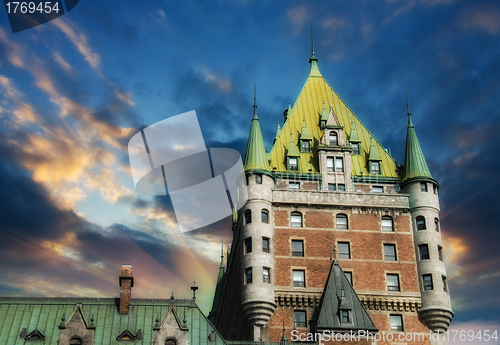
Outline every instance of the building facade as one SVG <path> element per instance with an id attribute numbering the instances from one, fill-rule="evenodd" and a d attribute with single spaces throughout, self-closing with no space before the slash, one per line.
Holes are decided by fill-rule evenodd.
<path id="1" fill-rule="evenodd" d="M 227 258 L 227 267 L 221 262 L 213 306 L 208 318 L 226 339 L 278 342 L 282 339 L 297 340 L 297 334 L 324 332 L 383 334 L 403 335 L 408 338 L 377 341 L 383 343 L 440 343 L 442 338 L 430 336 L 447 330 L 453 316 L 448 288 L 439 217 L 438 183 L 431 175 L 412 124 L 409 103 L 405 159 L 404 166 L 399 165 L 341 99 L 320 72 L 313 47 L 308 77 L 294 105 L 285 110 L 283 127 L 279 123 L 271 151 L 266 153 L 255 102 L 244 165 L 247 185 L 248 202 L 233 218 L 233 243 Z M 373 343 L 367 335 L 358 343 Z M 425 333 L 425 339 L 409 339 Z"/>

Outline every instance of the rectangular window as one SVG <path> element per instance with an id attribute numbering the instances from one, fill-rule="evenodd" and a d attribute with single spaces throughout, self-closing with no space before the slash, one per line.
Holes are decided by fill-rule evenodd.
<path id="1" fill-rule="evenodd" d="M 426 274 L 422 276 L 423 280 L 424 288 L 424 290 L 433 290 L 433 285 L 432 274 Z"/>
<path id="2" fill-rule="evenodd" d="M 255 176 L 256 184 L 262 184 L 262 175 L 260 174 L 256 174 Z"/>
<path id="3" fill-rule="evenodd" d="M 351 143 L 352 150 L 354 151 L 351 153 L 355 155 L 360 154 L 359 145 L 359 143 Z"/>
<path id="4" fill-rule="evenodd" d="M 420 182 L 421 192 L 426 192 L 428 191 L 427 187 L 427 183 L 425 182 Z"/>
<path id="5" fill-rule="evenodd" d="M 437 195 L 437 186 L 433 184 L 433 193 Z"/>
<path id="6" fill-rule="evenodd" d="M 390 318 L 391 330 L 398 331 L 403 331 L 403 328 L 402 315 L 390 315 Z"/>
<path id="7" fill-rule="evenodd" d="M 266 223 L 270 222 L 268 220 L 268 211 L 264 210 L 262 210 L 261 213 L 261 219 L 262 223 Z"/>
<path id="8" fill-rule="evenodd" d="M 244 216 L 245 214 L 245 224 L 250 224 L 252 222 L 251 211 L 252 210 L 246 210 Z"/>
<path id="9" fill-rule="evenodd" d="M 302 140 L 301 143 L 302 143 L 301 148 L 302 148 L 302 152 L 307 153 L 311 152 L 311 148 L 310 141 L 308 140 Z"/>
<path id="10" fill-rule="evenodd" d="M 372 188 L 372 192 L 378 193 L 382 193 L 384 192 L 383 187 L 384 186 L 373 186 Z"/>
<path id="11" fill-rule="evenodd" d="M 349 311 L 347 310 L 341 310 L 341 323 L 350 323 L 350 318 Z"/>
<path id="12" fill-rule="evenodd" d="M 350 246 L 349 242 L 339 242 L 338 245 L 338 249 L 339 253 L 338 255 L 339 259 L 350 259 Z"/>
<path id="13" fill-rule="evenodd" d="M 448 285 L 446 276 L 442 276 L 443 290 L 446 292 L 448 292 Z"/>
<path id="14" fill-rule="evenodd" d="M 338 144 L 338 138 L 336 133 L 334 132 L 330 132 L 329 136 L 329 140 L 330 146 L 337 146 Z"/>
<path id="15" fill-rule="evenodd" d="M 435 229 L 438 233 L 440 231 L 439 226 L 439 222 L 438 218 L 435 218 L 434 221 L 435 225 Z"/>
<path id="16" fill-rule="evenodd" d="M 300 327 L 307 327 L 306 320 L 306 312 L 304 311 L 294 311 L 294 324 L 295 328 Z"/>
<path id="17" fill-rule="evenodd" d="M 348 229 L 348 225 L 347 216 L 342 214 L 340 214 L 336 216 L 336 228 L 339 229 Z"/>
<path id="18" fill-rule="evenodd" d="M 329 172 L 333 172 L 334 170 L 334 158 L 328 157 L 327 158 L 327 171 Z"/>
<path id="19" fill-rule="evenodd" d="M 428 244 L 420 244 L 422 245 L 418 245 L 420 254 L 420 260 L 425 260 L 430 259 Z"/>
<path id="20" fill-rule="evenodd" d="M 248 284 L 252 283 L 252 268 L 250 267 L 251 268 L 247 268 L 245 271 L 246 280 L 246 284 Z"/>
<path id="21" fill-rule="evenodd" d="M 304 245 L 303 240 L 292 240 L 292 256 L 303 257 L 304 257 Z"/>
<path id="22" fill-rule="evenodd" d="M 426 229 L 425 218 L 421 216 L 420 216 L 416 218 L 417 226 L 417 230 L 424 230 Z"/>
<path id="23" fill-rule="evenodd" d="M 344 172 L 344 167 L 343 158 L 341 157 L 337 157 L 336 160 L 336 172 Z"/>
<path id="24" fill-rule="evenodd" d="M 380 175 L 380 162 L 376 161 L 372 161 L 370 164 L 371 170 L 371 174 L 374 175 Z"/>
<path id="25" fill-rule="evenodd" d="M 345 275 L 347 279 L 351 285 L 351 286 L 353 285 L 352 282 L 352 272 L 344 272 Z"/>
<path id="26" fill-rule="evenodd" d="M 292 213 L 291 216 L 291 226 L 294 227 L 302 227 L 302 215 L 299 213 L 296 214 Z"/>
<path id="27" fill-rule="evenodd" d="M 271 252 L 269 250 L 269 238 L 267 238 L 263 237 L 262 242 L 262 251 L 266 253 L 267 253 Z"/>
<path id="28" fill-rule="evenodd" d="M 387 277 L 388 291 L 400 291 L 399 277 L 398 274 L 387 274 Z"/>
<path id="29" fill-rule="evenodd" d="M 392 232 L 393 230 L 393 220 L 390 218 L 388 217 L 384 218 L 386 217 L 382 218 L 382 231 L 388 232 Z"/>
<path id="30" fill-rule="evenodd" d="M 338 187 L 338 191 L 343 191 L 347 190 L 345 188 L 345 184 L 338 184 L 337 187 Z"/>
<path id="31" fill-rule="evenodd" d="M 336 185 L 334 184 L 329 183 L 328 186 L 328 190 L 331 191 L 336 191 Z"/>
<path id="32" fill-rule="evenodd" d="M 296 287 L 305 287 L 305 271 L 303 270 L 293 270 L 293 286 Z"/>
<path id="33" fill-rule="evenodd" d="M 300 189 L 300 183 L 298 182 L 289 182 L 289 188 L 292 189 Z"/>
<path id="34" fill-rule="evenodd" d="M 250 237 L 245 239 L 245 253 L 247 254 L 252 252 L 252 238 Z"/>
<path id="35" fill-rule="evenodd" d="M 385 244 L 383 245 L 384 253 L 384 260 L 389 261 L 395 261 L 397 260 L 396 253 L 396 245 L 394 244 Z"/>
<path id="36" fill-rule="evenodd" d="M 289 170 L 296 171 L 298 171 L 298 159 L 294 157 L 289 157 Z"/>
<path id="37" fill-rule="evenodd" d="M 438 253 L 439 259 L 440 261 L 444 261 L 443 248 L 443 247 L 438 245 Z"/>
<path id="38" fill-rule="evenodd" d="M 263 269 L 263 282 L 266 283 L 270 283 L 270 269 L 265 267 Z"/>

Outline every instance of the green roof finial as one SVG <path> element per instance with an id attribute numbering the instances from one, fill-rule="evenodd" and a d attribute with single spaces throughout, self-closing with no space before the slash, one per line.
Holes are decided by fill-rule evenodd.
<path id="1" fill-rule="evenodd" d="M 434 181 L 427 164 L 418 140 L 415 129 L 411 120 L 411 116 L 408 98 L 408 94 L 407 93 L 408 124 L 407 131 L 406 144 L 404 168 L 402 182 L 412 179 L 417 179 L 422 178 L 428 180 L 430 179 Z"/>
<path id="2" fill-rule="evenodd" d="M 254 170 L 261 170 L 270 171 L 270 169 L 266 151 L 257 113 L 256 96 L 256 87 L 254 83 L 254 112 L 248 140 L 246 152 L 245 156 L 244 167 L 245 171 Z"/>
<path id="3" fill-rule="evenodd" d="M 257 119 L 258 120 L 257 112 L 256 95 L 256 83 L 254 83 L 254 106 L 253 104 L 254 112 L 253 119 Z"/>
<path id="4" fill-rule="evenodd" d="M 314 45 L 313 28 L 313 24 L 311 20 L 311 34 L 312 50 L 312 54 L 310 58 L 309 63 L 311 64 L 310 68 L 310 72 L 309 75 L 312 76 L 321 76 L 317 63 L 318 60 L 315 55 Z"/>

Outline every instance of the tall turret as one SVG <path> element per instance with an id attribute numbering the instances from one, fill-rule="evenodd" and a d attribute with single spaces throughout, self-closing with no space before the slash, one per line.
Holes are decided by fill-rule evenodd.
<path id="1" fill-rule="evenodd" d="M 273 253 L 274 233 L 272 225 L 274 223 L 271 203 L 272 199 L 272 194 L 271 190 L 274 185 L 274 180 L 271 173 L 257 114 L 256 98 L 254 95 L 254 112 L 247 147 L 244 166 L 248 187 L 248 201 L 241 210 L 243 224 L 238 245 L 243 246 L 243 259 L 241 263 L 244 274 L 244 284 L 241 295 L 242 308 L 247 324 L 251 327 L 250 336 L 255 341 L 262 339 L 266 340 L 267 336 L 262 333 L 262 329 L 267 323 L 273 314 L 276 307 L 274 299 L 275 266 Z"/>
<path id="2" fill-rule="evenodd" d="M 407 95 L 408 121 L 405 160 L 403 175 L 401 186 L 404 192 L 408 193 L 414 232 L 414 240 L 422 301 L 419 317 L 425 325 L 434 332 L 445 332 L 448 328 L 453 317 L 448 286 L 439 218 L 440 211 L 438 195 L 438 183 L 431 175 L 417 137 L 415 129 L 411 120 L 411 114 Z"/>

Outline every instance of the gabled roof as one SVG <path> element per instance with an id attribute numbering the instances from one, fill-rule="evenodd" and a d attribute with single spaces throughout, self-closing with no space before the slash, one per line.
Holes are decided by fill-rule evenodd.
<path id="1" fill-rule="evenodd" d="M 315 330 L 364 330 L 376 332 L 378 331 L 365 309 L 360 300 L 344 273 L 335 258 L 331 265 L 330 272 L 321 298 L 319 307 L 315 311 L 311 320 L 315 325 Z M 350 313 L 351 322 L 347 323 L 341 323 L 341 310 L 348 310 Z"/>
<path id="2" fill-rule="evenodd" d="M 248 140 L 246 152 L 245 156 L 244 167 L 245 171 L 258 170 L 270 171 L 269 164 L 260 126 L 259 119 L 257 115 L 257 109 L 256 100 L 254 97 L 254 112 Z"/>
<path id="3" fill-rule="evenodd" d="M 408 121 L 405 157 L 403 176 L 402 181 L 403 183 L 410 180 L 415 180 L 422 179 L 434 181 L 427 164 L 416 134 L 415 129 L 411 120 L 411 114 L 407 95 Z"/>
<path id="4" fill-rule="evenodd" d="M 356 176 L 362 175 L 369 176 L 368 163 L 368 157 L 370 150 L 370 137 L 373 136 L 324 78 L 319 71 L 315 54 L 310 59 L 311 67 L 309 75 L 292 109 L 288 113 L 288 118 L 281 130 L 281 134 L 272 147 L 270 154 L 270 165 L 273 172 L 286 172 L 286 157 L 291 139 L 296 143 L 298 143 L 304 121 L 311 136 L 313 148 L 312 159 L 309 159 L 310 154 L 299 159 L 299 171 L 307 171 L 311 167 L 313 173 L 319 173 L 319 158 L 316 148 L 322 135 L 320 124 L 323 114 L 324 104 L 331 104 L 334 113 L 339 123 L 343 127 L 345 138 L 354 128 L 360 142 L 360 155 L 351 156 L 352 164 L 352 174 Z M 381 177 L 398 178 L 396 162 L 375 138 L 374 141 L 381 160 Z"/>

